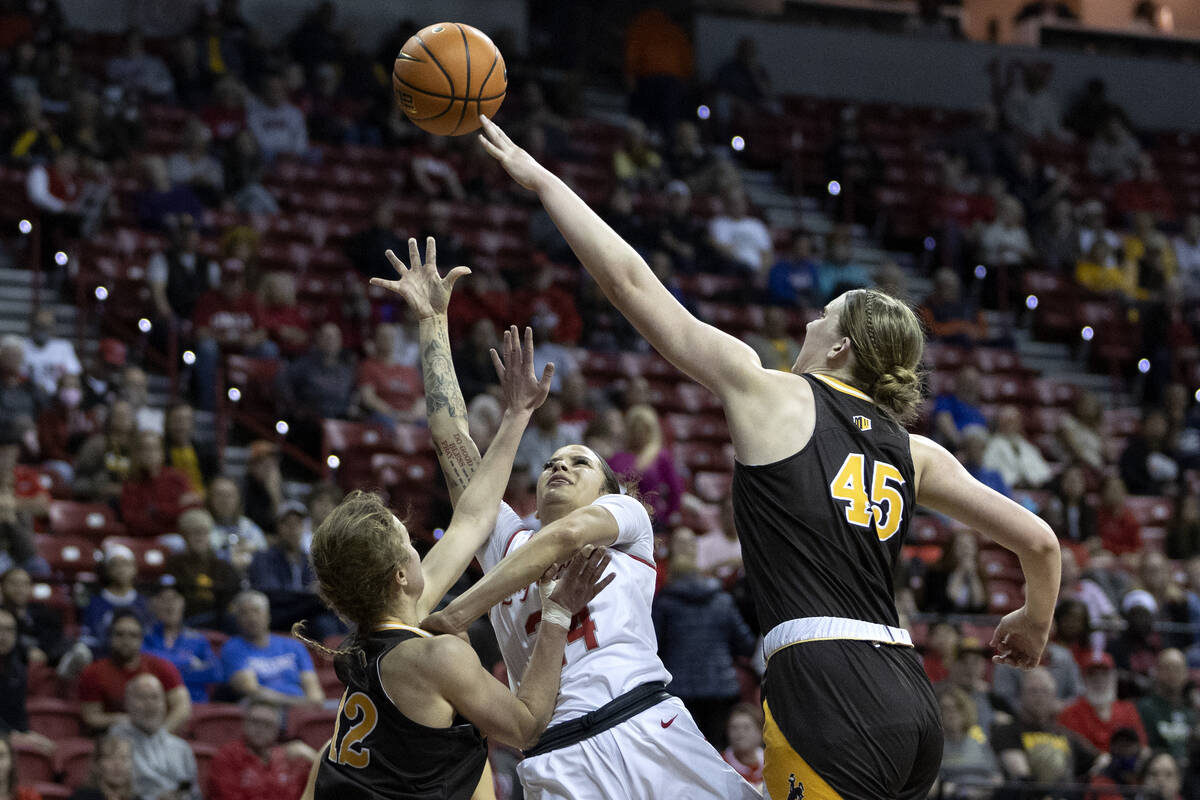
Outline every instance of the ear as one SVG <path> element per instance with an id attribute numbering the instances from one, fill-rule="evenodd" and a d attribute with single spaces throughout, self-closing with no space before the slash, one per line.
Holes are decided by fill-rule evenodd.
<path id="1" fill-rule="evenodd" d="M 394 576 L 394 580 L 398 588 L 402 591 L 408 587 L 409 581 L 405 567 L 398 567 Z"/>
<path id="2" fill-rule="evenodd" d="M 835 342 L 828 351 L 826 358 L 831 362 L 839 362 L 843 361 L 851 355 L 852 351 L 851 344 L 849 338 L 844 336 Z"/>

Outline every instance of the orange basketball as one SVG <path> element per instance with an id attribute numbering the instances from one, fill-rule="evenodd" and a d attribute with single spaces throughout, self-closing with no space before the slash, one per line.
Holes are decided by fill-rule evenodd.
<path id="1" fill-rule="evenodd" d="M 478 117 L 482 113 L 491 117 L 499 108 L 506 94 L 507 76 L 503 57 L 489 37 L 472 26 L 447 22 L 426 26 L 408 40 L 396 58 L 393 75 L 394 94 L 400 107 L 412 122 L 427 132 L 440 135 L 459 135 L 475 131 L 480 127 Z"/>

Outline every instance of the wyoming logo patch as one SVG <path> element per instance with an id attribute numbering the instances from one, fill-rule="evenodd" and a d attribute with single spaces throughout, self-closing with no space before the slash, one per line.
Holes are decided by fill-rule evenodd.
<path id="1" fill-rule="evenodd" d="M 857 415 L 852 418 L 854 423 L 861 431 L 869 431 L 872 427 L 872 423 L 871 419 L 861 415 Z"/>

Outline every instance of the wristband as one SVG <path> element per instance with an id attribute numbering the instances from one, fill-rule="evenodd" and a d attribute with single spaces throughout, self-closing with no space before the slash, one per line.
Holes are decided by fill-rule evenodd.
<path id="1" fill-rule="evenodd" d="M 547 598 L 543 601 L 541 621 L 550 623 L 561 627 L 566 630 L 569 630 L 573 615 L 567 609 L 555 602 Z"/>

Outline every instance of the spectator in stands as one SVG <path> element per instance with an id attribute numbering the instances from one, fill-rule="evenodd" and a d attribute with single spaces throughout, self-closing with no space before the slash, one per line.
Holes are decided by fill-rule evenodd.
<path id="1" fill-rule="evenodd" d="M 0 485 L 0 571 L 7 570 L 13 567 L 22 567 L 42 575 L 48 574 L 49 570 L 45 560 L 38 556 L 35 548 L 33 519 L 30 512 L 19 508 L 17 498 L 11 488 Z"/>
<path id="2" fill-rule="evenodd" d="M 685 31 L 660 8 L 646 8 L 638 13 L 630 22 L 625 32 L 624 70 L 627 88 L 630 92 L 629 107 L 631 113 L 669 142 L 677 122 L 683 117 L 687 85 L 694 71 L 692 46 Z"/>
<path id="3" fill-rule="evenodd" d="M 274 215 L 280 213 L 280 207 L 272 193 L 263 186 L 262 180 L 266 170 L 266 164 L 263 152 L 250 130 L 243 130 L 235 135 L 224 159 L 224 180 L 226 192 L 231 195 L 235 208 L 243 214 L 260 215 Z"/>
<path id="4" fill-rule="evenodd" d="M 186 217 L 193 221 L 202 218 L 204 211 L 203 203 L 189 185 L 172 185 L 163 156 L 145 155 L 140 159 L 146 187 L 134 195 L 134 203 L 139 224 L 145 228 L 156 231 L 173 231 Z"/>
<path id="5" fill-rule="evenodd" d="M 1007 497 L 1011 497 L 1010 488 L 1001 472 L 985 464 L 984 458 L 989 439 L 987 431 L 978 426 L 971 426 L 964 430 L 961 437 L 962 447 L 958 456 L 960 461 L 970 474 L 982 483 Z"/>
<path id="6" fill-rule="evenodd" d="M 1103 239 L 1097 239 L 1086 253 L 1075 265 L 1075 280 L 1083 288 L 1096 293 L 1112 295 L 1118 299 L 1133 300 L 1137 293 L 1136 271 L 1131 264 L 1121 262 L 1116 251 L 1112 250 L 1107 241 Z"/>
<path id="7" fill-rule="evenodd" d="M 1113 734 L 1117 729 L 1127 727 L 1135 731 L 1141 745 L 1145 746 L 1147 737 L 1136 708 L 1131 702 L 1117 699 L 1117 674 L 1112 656 L 1107 653 L 1093 653 L 1083 665 L 1084 692 L 1082 696 L 1062 710 L 1058 719 L 1059 724 L 1080 736 L 1101 752 L 1106 751 Z"/>
<path id="8" fill-rule="evenodd" d="M 945 619 L 937 619 L 930 625 L 927 643 L 921 654 L 924 669 L 931 682 L 935 684 L 947 679 L 949 675 L 948 666 L 955 660 L 958 646 L 962 638 L 957 626 Z"/>
<path id="9" fill-rule="evenodd" d="M 1129 439 L 1119 461 L 1120 474 L 1129 492 L 1136 495 L 1158 495 L 1166 493 L 1169 487 L 1176 483 L 1180 476 L 1180 467 L 1168 438 L 1168 422 L 1165 412 L 1160 409 L 1150 409 L 1144 414 L 1139 433 Z"/>
<path id="10" fill-rule="evenodd" d="M 216 145 L 223 147 L 233 141 L 246 127 L 246 89 L 233 74 L 226 74 L 215 83 L 210 103 L 201 109 L 201 119 L 210 127 Z"/>
<path id="11" fill-rule="evenodd" d="M 42 99 L 36 90 L 18 95 L 16 117 L 6 128 L 4 140 L 4 152 L 7 161 L 23 165 L 53 160 L 55 169 L 63 176 L 73 175 L 74 161 L 60 160 L 58 156 L 63 149 L 63 144 L 53 125 L 43 113 Z M 53 171 L 35 168 L 30 173 L 28 186 L 30 199 L 40 208 L 57 212 L 67 210 L 67 206 L 73 198 L 66 183 L 54 186 Z M 34 192 L 34 173 L 41 176 L 40 192 Z M 47 204 L 44 199 L 51 194 L 55 200 Z M 63 204 L 57 208 L 49 207 L 58 204 Z"/>
<path id="12" fill-rule="evenodd" d="M 73 346 L 69 340 L 55 337 L 55 314 L 52 308 L 40 308 L 31 318 L 30 335 L 24 344 L 23 370 L 33 384 L 47 395 L 55 395 L 61 377 L 67 374 L 79 376 L 83 371 Z"/>
<path id="13" fill-rule="evenodd" d="M 530 481 L 535 484 L 543 466 L 556 450 L 574 442 L 570 435 L 570 431 L 563 428 L 561 424 L 562 406 L 561 399 L 558 393 L 552 391 L 541 407 L 534 411 L 530 427 L 526 430 L 513 462 L 527 465 Z"/>
<path id="14" fill-rule="evenodd" d="M 243 492 L 244 508 L 245 513 L 264 533 L 273 534 L 275 530 L 276 510 L 284 501 L 279 449 L 274 443 L 264 440 L 257 440 L 251 443 Z"/>
<path id="15" fill-rule="evenodd" d="M 718 212 L 709 220 L 708 231 L 710 244 L 721 258 L 733 269 L 740 273 L 749 275 L 760 284 L 765 284 L 767 273 L 772 263 L 772 241 L 770 231 L 762 220 L 752 215 L 744 192 L 739 188 L 722 193 Z"/>
<path id="16" fill-rule="evenodd" d="M 179 730 L 190 717 L 191 705 L 188 692 L 178 671 L 170 662 L 142 651 L 145 629 L 140 617 L 133 610 L 122 610 L 114 614 L 108 635 L 108 655 L 85 667 L 79 680 L 80 717 L 92 731 L 102 731 L 119 722 L 127 721 L 125 689 L 131 679 L 142 674 L 150 674 L 157 678 L 166 693 L 166 726 L 168 731 Z"/>
<path id="17" fill-rule="evenodd" d="M 198 407 L 210 411 L 216 406 L 216 378 L 219 358 L 222 353 L 239 353 L 258 358 L 279 358 L 279 347 L 268 338 L 267 332 L 261 323 L 259 305 L 256 295 L 246 289 L 246 265 L 241 260 L 229 258 L 221 262 L 219 287 L 202 294 L 196 304 L 192 319 L 196 359 L 193 369 L 193 385 Z"/>
<path id="18" fill-rule="evenodd" d="M 720 750 L 724 748 L 725 724 L 731 710 L 738 699 L 739 686 L 734 666 L 735 656 L 749 656 L 753 651 L 755 638 L 740 615 L 730 595 L 724 592 L 716 579 L 700 575 L 696 567 L 695 534 L 688 528 L 678 528 L 672 533 L 669 581 L 654 601 L 653 617 L 661 655 L 673 678 L 674 690 L 683 700 L 704 736 Z"/>
<path id="19" fill-rule="evenodd" d="M 280 154 L 303 156 L 308 150 L 308 136 L 304 115 L 295 105 L 288 101 L 286 86 L 282 74 L 275 73 L 267 76 L 262 85 L 262 99 L 251 97 L 247 104 L 246 121 L 248 130 L 252 133 L 266 160 L 271 161 Z"/>
<path id="20" fill-rule="evenodd" d="M 1108 183 L 1116 183 L 1133 179 L 1137 173 L 1138 163 L 1142 153 L 1140 145 L 1136 139 L 1118 116 L 1112 115 L 1105 122 L 1089 146 L 1087 162 L 1088 171 L 1092 176 Z"/>
<path id="21" fill-rule="evenodd" d="M 283 356 L 289 358 L 303 354 L 309 345 L 308 320 L 297 302 L 295 280 L 290 274 L 282 272 L 271 272 L 263 278 L 260 288 L 260 324 Z"/>
<path id="22" fill-rule="evenodd" d="M 1018 266 L 1030 262 L 1034 256 L 1033 244 L 1025 226 L 1025 212 L 1020 202 L 1012 195 L 1004 195 L 999 202 L 995 221 L 984 226 L 980 238 L 980 257 L 987 266 Z"/>
<path id="23" fill-rule="evenodd" d="M 980 407 L 980 374 L 976 368 L 966 364 L 955 374 L 954 391 L 937 396 L 933 411 L 934 437 L 948 448 L 955 449 L 961 444 L 961 433 L 969 426 L 975 425 L 987 428 L 987 421 Z"/>
<path id="24" fill-rule="evenodd" d="M 986 612 L 988 604 L 988 597 L 985 587 L 985 575 L 979 557 L 977 535 L 968 530 L 960 530 L 953 537 L 938 562 L 931 566 L 924 576 L 924 593 L 921 607 L 930 612 L 944 614 L 969 614 Z"/>
<path id="25" fill-rule="evenodd" d="M 261 701 L 282 707 L 321 705 L 324 695 L 307 649 L 293 638 L 271 634 L 269 628 L 271 613 L 268 598 L 260 592 L 246 590 L 235 599 L 232 609 L 236 616 L 240 635 L 231 638 L 222 646 L 221 657 L 223 671 L 234 693 L 240 697 L 252 701 Z"/>
<path id="26" fill-rule="evenodd" d="M 266 549 L 267 543 L 262 530 L 256 523 L 243 513 L 241 493 L 236 483 L 228 477 L 221 476 L 214 479 L 210 484 L 207 499 L 207 507 L 214 520 L 212 535 L 214 548 L 221 559 L 230 563 L 239 574 L 244 574 L 255 552 Z"/>
<path id="27" fill-rule="evenodd" d="M 1081 223 L 1078 231 L 1079 253 L 1084 255 L 1091 254 L 1097 240 L 1103 240 L 1109 247 L 1109 257 L 1100 263 L 1104 266 L 1115 262 L 1116 258 L 1115 254 L 1120 251 L 1122 244 L 1119 236 L 1107 227 L 1106 221 L 1107 213 L 1104 205 L 1099 199 L 1091 199 L 1080 206 Z"/>
<path id="28" fill-rule="evenodd" d="M 372 213 L 370 225 L 353 236 L 346 242 L 346 253 L 357 271 L 365 278 L 378 277 L 392 280 L 395 276 L 395 271 L 384 255 L 387 249 L 401 255 L 406 252 L 406 243 L 395 231 L 395 199 L 387 196 L 375 206 Z"/>
<path id="29" fill-rule="evenodd" d="M 1187 760 L 1188 738 L 1198 719 L 1197 712 L 1192 706 L 1185 690 L 1189 680 L 1186 660 L 1183 653 L 1177 649 L 1169 648 L 1158 654 L 1152 691 L 1135 702 L 1151 747 L 1157 750 L 1166 750 L 1181 763 Z"/>
<path id="30" fill-rule="evenodd" d="M 692 273 L 701 269 L 711 258 L 705 248 L 706 231 L 704 223 L 691 213 L 692 192 L 683 180 L 672 180 L 665 188 L 666 201 L 664 214 L 656 226 L 658 231 L 655 247 L 666 251 L 671 257 L 676 268 L 685 273 Z"/>
<path id="31" fill-rule="evenodd" d="M 1065 778 L 1086 776 L 1101 752 L 1087 740 L 1055 721 L 1060 708 L 1054 678 L 1045 667 L 1036 667 L 1024 675 L 1021 686 L 1020 701 L 1013 722 L 996 725 L 992 735 L 992 745 L 999 756 L 1001 765 L 1007 778 L 1011 780 L 1039 779 L 1032 769 L 1039 745 L 1067 755 L 1069 759 Z"/>
<path id="32" fill-rule="evenodd" d="M 984 341 L 987 336 L 987 326 L 982 314 L 974 300 L 963 296 L 961 280 L 954 270 L 943 267 L 934 274 L 934 288 L 922 304 L 919 311 L 931 339 L 957 345 L 971 347 Z"/>
<path id="33" fill-rule="evenodd" d="M 106 68 L 108 80 L 120 86 L 127 93 L 136 98 L 146 97 L 161 101 L 172 95 L 174 91 L 173 79 L 170 72 L 160 58 L 145 52 L 142 32 L 136 29 L 132 29 L 126 34 L 124 55 L 109 58 Z"/>
<path id="34" fill-rule="evenodd" d="M 1178 267 L 1178 285 L 1185 299 L 1190 302 L 1200 301 L 1200 213 L 1191 213 L 1185 219 L 1182 232 L 1174 238 L 1172 243 Z"/>
<path id="35" fill-rule="evenodd" d="M 686 486 L 676 466 L 673 451 L 663 440 L 662 427 L 657 414 L 650 405 L 635 405 L 625 412 L 625 447 L 610 458 L 608 462 L 615 473 L 629 477 L 637 483 L 639 491 L 652 510 L 651 518 L 659 526 L 666 526 L 678 510 Z"/>
<path id="36" fill-rule="evenodd" d="M 88 438 L 81 447 L 75 463 L 73 494 L 82 500 L 114 501 L 120 497 L 123 483 L 129 473 L 136 429 L 134 409 L 127 400 L 117 399 L 112 402 L 109 408 L 104 431 Z"/>
<path id="37" fill-rule="evenodd" d="M 1151 623 L 1158 622 L 1174 623 L 1184 630 L 1165 634 L 1171 646 L 1185 648 L 1194 642 L 1194 631 L 1200 630 L 1200 598 L 1173 578 L 1172 568 L 1163 553 L 1153 550 L 1142 552 L 1137 577 L 1141 589 L 1129 592 L 1122 599 L 1122 608 L 1127 614 L 1135 605 L 1142 604 L 1150 613 Z M 1148 675 L 1152 666 L 1152 662 L 1132 668 Z M 1142 596 L 1137 593 L 1144 589 Z"/>
<path id="38" fill-rule="evenodd" d="M 43 466 L 57 471 L 68 484 L 74 477 L 73 463 L 85 440 L 97 431 L 98 425 L 95 413 L 82 409 L 83 395 L 81 375 L 67 373 L 60 376 L 53 398 L 37 417 L 36 425 L 39 454 L 43 461 Z"/>
<path id="39" fill-rule="evenodd" d="M 221 282 L 220 269 L 216 261 L 208 258 L 199 252 L 200 235 L 193 218 L 184 216 L 171 231 L 171 245 L 165 252 L 159 251 L 152 256 L 147 267 L 147 278 L 158 319 L 164 323 L 178 324 L 192 320 L 199 300 L 206 293 L 218 287 Z"/>
<path id="40" fill-rule="evenodd" d="M 203 63 L 196 39 L 188 36 L 184 36 L 175 40 L 167 56 L 168 61 L 167 66 L 173 81 L 176 99 L 179 105 L 185 108 L 202 108 L 209 95 L 213 81 L 213 76 Z"/>
<path id="41" fill-rule="evenodd" d="M 131 741 L 135 792 L 146 797 L 169 798 L 173 800 L 198 800 L 202 797 L 199 786 L 196 760 L 189 743 L 171 733 L 167 725 L 168 715 L 168 703 L 163 684 L 152 674 L 141 674 L 129 680 L 125 689 L 125 704 L 128 718 L 114 723 L 109 730 L 110 734 Z"/>
<path id="42" fill-rule="evenodd" d="M 613 153 L 612 158 L 613 173 L 617 181 L 632 189 L 655 189 L 662 185 L 664 178 L 664 169 L 663 158 L 653 147 L 649 141 L 645 125 L 639 119 L 630 119 L 626 124 L 624 141 Z"/>
<path id="43" fill-rule="evenodd" d="M 1103 423 L 1103 410 L 1098 399 L 1093 393 L 1084 391 L 1078 394 L 1074 402 L 1072 412 L 1061 416 L 1056 434 L 1059 441 L 1070 458 L 1079 462 L 1097 473 L 1105 466 Z"/>
<path id="44" fill-rule="evenodd" d="M 1200 554 L 1200 494 L 1184 492 L 1176 497 L 1174 512 L 1167 528 L 1165 547 L 1167 557 L 1174 560 L 1188 560 Z"/>
<path id="45" fill-rule="evenodd" d="M 986 734 L 988 727 L 979 724 L 975 705 L 965 691 L 954 685 L 942 685 L 937 692 L 944 736 L 944 746 L 939 777 L 942 784 L 942 791 L 953 797 L 959 796 L 958 781 L 966 780 L 971 787 L 1000 784 L 1002 775 L 994 753 L 987 741 Z"/>
<path id="46" fill-rule="evenodd" d="M 184 613 L 190 625 L 208 628 L 223 628 L 224 612 L 228 604 L 241 588 L 242 580 L 231 564 L 220 556 L 214 547 L 214 522 L 210 514 L 202 508 L 192 508 L 180 514 L 178 526 L 186 548 L 167 557 L 165 571 L 173 580 L 171 586 L 180 593 L 185 603 Z"/>
<path id="47" fill-rule="evenodd" d="M 252 701 L 246 706 L 242 738 L 224 743 L 214 758 L 209 791 L 209 800 L 257 800 L 268 797 L 284 800 L 300 800 L 311 765 L 319 755 L 299 739 L 280 745 L 278 739 L 283 720 L 281 710 L 273 704 L 261 701 Z"/>
<path id="48" fill-rule="evenodd" d="M 335 324 L 331 322 L 322 325 L 317 332 L 313 349 L 290 365 L 281 375 L 280 388 L 280 410 L 295 420 L 315 426 L 322 419 L 348 419 L 355 386 L 355 373 L 353 365 L 342 355 L 342 330 Z"/>
<path id="49" fill-rule="evenodd" d="M 1136 589 L 1129 592 L 1122 598 L 1121 607 L 1125 624 L 1122 630 L 1110 638 L 1108 649 L 1117 668 L 1122 671 L 1122 676 L 1140 693 L 1150 686 L 1150 674 L 1153 670 L 1158 654 L 1164 647 L 1164 638 L 1154 629 L 1155 621 L 1160 615 L 1160 605 L 1148 590 Z M 1168 619 L 1164 609 L 1163 617 Z"/>
<path id="50" fill-rule="evenodd" d="M 696 540 L 696 561 L 698 570 L 703 574 L 714 576 L 726 582 L 742 569 L 743 563 L 741 550 L 733 520 L 732 496 L 730 492 L 720 504 L 720 516 L 716 527 L 698 536 Z"/>
<path id="51" fill-rule="evenodd" d="M 30 730 L 26 704 L 27 688 L 28 657 L 18 635 L 18 623 L 12 612 L 0 607 L 0 686 L 3 690 L 0 700 L 0 737 L 8 744 L 14 744 L 50 755 L 55 751 L 55 744 L 44 735 Z M 0 775 L 0 788 L 5 782 Z"/>
<path id="52" fill-rule="evenodd" d="M 668 176 L 681 182 L 692 191 L 708 193 L 712 186 L 714 175 L 715 159 L 702 142 L 699 130 L 695 123 L 689 120 L 681 120 L 676 126 L 673 140 L 665 155 Z"/>
<path id="53" fill-rule="evenodd" d="M 1094 792 L 1087 796 L 1107 800 L 1113 800 L 1126 795 L 1104 793 L 1104 787 L 1113 787 L 1114 791 L 1137 785 L 1143 749 L 1136 731 L 1128 727 L 1121 727 L 1114 730 L 1109 741 L 1107 752 L 1110 761 L 1088 782 Z"/>
<path id="54" fill-rule="evenodd" d="M 1071 274 L 1080 255 L 1079 242 L 1080 237 L 1074 217 L 1074 209 L 1069 198 L 1059 198 L 1052 205 L 1048 214 L 1035 219 L 1034 248 L 1042 264 L 1050 271 L 1058 275 Z"/>
<path id="55" fill-rule="evenodd" d="M 208 150 L 213 136 L 211 130 L 197 117 L 192 116 L 184 125 L 181 137 L 181 148 L 172 153 L 167 160 L 168 177 L 173 185 L 188 185 L 210 207 L 218 205 L 223 196 L 224 184 L 224 173 L 222 165 Z"/>
<path id="56" fill-rule="evenodd" d="M 1062 125 L 1062 111 L 1059 99 L 1049 90 L 1049 80 L 1053 66 L 1049 62 L 1041 64 L 1016 64 L 1017 77 L 1009 86 L 1002 100 L 1003 117 L 1011 127 L 1033 140 L 1050 140 L 1068 141 L 1073 137 Z"/>
<path id="57" fill-rule="evenodd" d="M 972 636 L 961 638 L 953 661 L 948 665 L 948 678 L 936 687 L 952 686 L 962 691 L 975 710 L 976 723 L 982 731 L 990 731 L 995 715 L 991 693 L 991 687 L 987 675 L 992 650 L 984 645 L 980 640 Z"/>
<path id="58" fill-rule="evenodd" d="M 1078 662 L 1070 649 L 1062 644 L 1052 640 L 1047 645 L 1042 661 L 1041 666 L 1049 671 L 1055 683 L 1057 699 L 1065 704 L 1073 701 L 1083 692 L 1083 681 Z M 992 693 L 988 698 L 994 697 L 1000 706 L 1012 709 L 1019 708 L 1023 672 L 1015 667 L 1001 664 L 995 665 L 991 685 Z M 1068 548 L 1063 548 L 1064 554 L 1070 552 Z M 1059 615 L 1059 609 L 1056 609 L 1056 619 Z"/>
<path id="59" fill-rule="evenodd" d="M 1097 511 L 1097 528 L 1104 549 L 1118 556 L 1127 553 L 1139 552 L 1141 548 L 1141 535 L 1140 524 L 1126 503 L 1128 494 L 1124 482 L 1119 476 L 1111 475 L 1103 480 L 1100 496 L 1100 505 Z"/>
<path id="60" fill-rule="evenodd" d="M 450 156 L 447 137 L 428 134 L 424 134 L 414 149 L 410 161 L 411 175 L 419 191 L 427 198 L 441 198 L 460 203 L 467 199 L 458 171 Z"/>
<path id="61" fill-rule="evenodd" d="M 84 409 L 90 411 L 111 400 L 119 383 L 120 372 L 126 364 L 127 347 L 115 338 L 106 338 L 100 340 L 95 356 L 89 365 L 84 375 Z"/>
<path id="62" fill-rule="evenodd" d="M 195 412 L 191 406 L 177 402 L 168 407 L 165 413 L 163 444 L 166 451 L 168 465 L 180 471 L 187 477 L 193 491 L 203 497 L 208 481 L 215 477 L 219 468 L 217 452 L 210 443 L 198 440 L 195 434 Z"/>
<path id="63" fill-rule="evenodd" d="M 837 223 L 830 231 L 826 239 L 825 257 L 819 267 L 818 293 L 824 303 L 830 302 L 841 293 L 857 288 L 865 288 L 871 286 L 872 280 L 869 270 L 865 266 L 854 259 L 850 226 Z"/>
<path id="64" fill-rule="evenodd" d="M 717 93 L 714 109 L 717 122 L 726 128 L 738 121 L 749 117 L 780 114 L 783 108 L 774 94 L 769 73 L 758 57 L 757 45 L 753 38 L 743 37 L 738 42 L 733 56 L 718 67 L 713 79 L 713 88 Z"/>
<path id="65" fill-rule="evenodd" d="M 56 667 L 69 648 L 69 643 L 64 639 L 62 616 L 48 605 L 32 600 L 32 580 L 28 572 L 20 567 L 12 567 L 0 574 L 0 605 L 14 616 L 17 622 L 20 646 L 25 654 L 25 662 L 30 665 L 46 664 Z"/>
<path id="66" fill-rule="evenodd" d="M 344 497 L 344 492 L 336 483 L 325 481 L 313 485 L 305 501 L 308 516 L 304 518 L 301 536 L 301 549 L 306 555 L 310 552 L 312 538 L 315 531 L 323 522 L 328 515 L 340 504 Z"/>
<path id="67" fill-rule="evenodd" d="M 276 523 L 277 542 L 265 550 L 255 554 L 247 571 L 248 584 L 266 595 L 271 605 L 271 629 L 286 629 L 296 622 L 308 619 L 310 628 L 320 638 L 336 634 L 340 628 L 333 616 L 327 612 L 317 599 L 315 591 L 316 579 L 303 547 L 306 510 L 303 504 L 296 501 L 286 501 L 279 506 Z"/>
<path id="68" fill-rule="evenodd" d="M 1152 753 L 1143 763 L 1140 772 L 1140 784 L 1145 790 L 1168 800 L 1183 800 L 1185 795 L 1180 792 L 1183 786 L 1182 772 L 1179 761 L 1169 752 Z"/>
<path id="69" fill-rule="evenodd" d="M 36 452 L 36 431 L 35 420 L 45 400 L 37 386 L 22 375 L 22 367 L 24 360 L 24 345 L 21 338 L 13 335 L 7 335 L 0 339 L 0 441 L 7 443 L 21 442 L 28 451 Z"/>
<path id="70" fill-rule="evenodd" d="M 1162 180 L 1151 156 L 1147 153 L 1141 153 L 1136 162 L 1135 173 L 1133 177 L 1118 183 L 1113 189 L 1113 210 L 1122 217 L 1137 213 L 1150 213 L 1162 219 L 1175 220 L 1174 203 Z"/>
<path id="71" fill-rule="evenodd" d="M 731 710 L 725 728 L 727 746 L 722 754 L 725 761 L 731 766 L 749 783 L 761 790 L 763 786 L 764 746 L 762 731 L 763 727 L 761 711 L 751 703 L 737 703 Z"/>
<path id="72" fill-rule="evenodd" d="M 1098 77 L 1092 77 L 1087 83 L 1068 108 L 1064 123 L 1082 139 L 1091 140 L 1103 126 L 1107 120 L 1114 116 L 1119 117 L 1128 127 L 1129 123 L 1127 113 L 1107 96 L 1107 88 L 1104 80 Z"/>
<path id="73" fill-rule="evenodd" d="M 800 345 L 788 332 L 789 314 L 783 307 L 771 306 L 765 309 L 762 332 L 752 332 L 746 337 L 746 341 L 756 353 L 765 368 L 789 372 L 800 352 Z"/>
<path id="74" fill-rule="evenodd" d="M 772 267 L 767 278 L 767 291 L 769 302 L 801 308 L 815 308 L 821 305 L 818 295 L 819 275 L 818 263 L 813 256 L 812 237 L 803 230 L 797 230 L 793 234 L 789 250 L 778 259 Z"/>
<path id="75" fill-rule="evenodd" d="M 1016 406 L 1003 406 L 996 415 L 994 430 L 983 455 L 983 464 L 1000 472 L 1008 486 L 1023 488 L 1039 488 L 1049 481 L 1053 474 L 1038 448 L 1024 436 L 1022 414 Z"/>
<path id="76" fill-rule="evenodd" d="M 146 635 L 143 645 L 144 652 L 161 658 L 173 664 L 179 672 L 193 703 L 205 703 L 209 701 L 208 685 L 222 683 L 220 664 L 207 637 L 184 625 L 185 600 L 177 585 L 164 582 L 151 598 L 150 607 L 154 621 Z"/>
<path id="77" fill-rule="evenodd" d="M 398 338 L 396 326 L 383 322 L 376 327 L 372 340 L 374 346 L 372 354 L 359 363 L 356 379 L 358 390 L 358 401 L 369 421 L 391 426 L 411 423 L 424 418 L 424 397 L 420 373 L 416 368 L 393 362 L 394 348 Z"/>
<path id="78" fill-rule="evenodd" d="M 136 438 L 130 465 L 130 474 L 123 485 L 119 504 L 121 515 L 131 536 L 154 537 L 174 531 L 179 514 L 185 509 L 201 503 L 202 495 L 194 490 L 186 474 L 166 464 L 162 437 L 156 433 L 140 432 Z"/>
<path id="79" fill-rule="evenodd" d="M 1086 473 L 1080 464 L 1071 464 L 1054 480 L 1052 488 L 1054 493 L 1041 510 L 1041 515 L 1052 528 L 1060 540 L 1064 541 L 1091 545 L 1098 544 L 1096 537 L 1096 511 L 1087 498 Z"/>
<path id="80" fill-rule="evenodd" d="M 133 763 L 131 742 L 127 739 L 111 735 L 103 735 L 96 740 L 89 777 L 84 786 L 78 789 L 70 796 L 70 800 L 138 800 L 133 787 Z"/>
<path id="81" fill-rule="evenodd" d="M 118 392 L 119 397 L 129 403 L 133 411 L 137 432 L 161 433 L 165 424 L 165 411 L 161 408 L 152 406 L 149 399 L 148 378 L 144 370 L 134 365 L 128 365 L 122 370 Z"/>
<path id="82" fill-rule="evenodd" d="M 124 610 L 131 610 L 143 623 L 150 618 L 145 599 L 136 588 L 137 576 L 136 557 L 132 550 L 125 545 L 110 543 L 104 548 L 100 579 L 101 590 L 93 596 L 84 611 L 81 620 L 81 639 L 94 650 L 100 650 L 107 639 L 110 625 L 116 614 Z"/>

